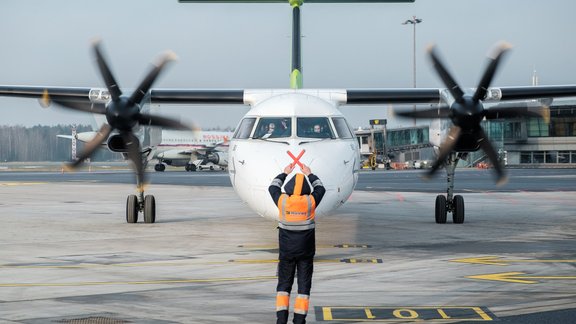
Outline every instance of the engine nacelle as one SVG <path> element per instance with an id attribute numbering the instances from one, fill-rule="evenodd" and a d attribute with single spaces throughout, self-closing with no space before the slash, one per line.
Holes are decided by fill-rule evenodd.
<path id="1" fill-rule="evenodd" d="M 218 152 L 213 152 L 208 154 L 207 161 L 215 164 L 221 166 L 227 166 L 228 164 L 228 153 L 224 152 L 216 151 Z"/>
<path id="2" fill-rule="evenodd" d="M 126 153 L 128 152 L 128 150 L 125 143 L 123 139 L 120 135 L 116 134 L 109 137 L 107 143 L 108 148 L 113 152 Z"/>

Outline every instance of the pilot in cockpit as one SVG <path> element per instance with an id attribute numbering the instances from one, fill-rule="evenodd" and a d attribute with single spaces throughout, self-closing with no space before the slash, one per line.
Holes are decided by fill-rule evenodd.
<path id="1" fill-rule="evenodd" d="M 316 134 L 318 134 L 318 136 L 321 132 L 321 126 L 319 124 L 315 124 L 317 125 L 314 125 L 313 129 L 313 133 Z"/>
<path id="2" fill-rule="evenodd" d="M 263 139 L 268 138 L 274 133 L 275 129 L 275 124 L 271 122 L 267 127 L 266 133 L 262 136 Z"/>

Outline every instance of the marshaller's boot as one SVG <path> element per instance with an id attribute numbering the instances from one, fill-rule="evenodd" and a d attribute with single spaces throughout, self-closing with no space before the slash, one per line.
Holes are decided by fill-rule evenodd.
<path id="1" fill-rule="evenodd" d="M 294 314 L 293 323 L 296 324 L 305 324 L 306 322 L 305 317 L 306 319 L 306 315 L 296 313 Z"/>
<path id="2" fill-rule="evenodd" d="M 287 324 L 288 322 L 289 313 L 288 310 L 283 310 L 281 311 L 277 311 L 277 324 Z"/>

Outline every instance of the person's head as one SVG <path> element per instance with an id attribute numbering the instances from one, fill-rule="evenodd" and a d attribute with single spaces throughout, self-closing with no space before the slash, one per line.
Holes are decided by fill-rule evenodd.
<path id="1" fill-rule="evenodd" d="M 314 125 L 313 129 L 314 133 L 320 133 L 321 131 L 321 126 L 317 124 L 315 125 Z"/>
<path id="2" fill-rule="evenodd" d="M 291 195 L 307 195 L 311 193 L 311 188 L 307 180 L 305 175 L 301 173 L 297 173 L 286 183 L 284 187 L 286 194 Z"/>
<path id="3" fill-rule="evenodd" d="M 273 132 L 275 128 L 275 124 L 273 123 L 269 123 L 268 127 L 268 131 L 269 133 Z"/>

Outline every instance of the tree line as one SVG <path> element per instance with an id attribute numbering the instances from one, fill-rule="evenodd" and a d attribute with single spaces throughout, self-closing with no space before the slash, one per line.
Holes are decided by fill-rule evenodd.
<path id="1" fill-rule="evenodd" d="M 71 135 L 72 131 L 73 125 L 67 125 L 45 126 L 38 125 L 33 127 L 15 126 L 0 126 L 0 162 L 37 161 L 70 161 L 72 156 L 72 147 L 70 139 L 58 138 L 57 135 Z M 101 149 L 92 157 L 92 161 L 102 161 L 117 160 L 121 159 L 121 155 L 117 153 L 113 153 L 106 149 Z M 76 125 L 77 132 L 83 132 L 92 131 L 91 127 L 87 125 Z M 77 141 L 77 154 L 79 155 L 83 148 L 83 142 Z"/>

